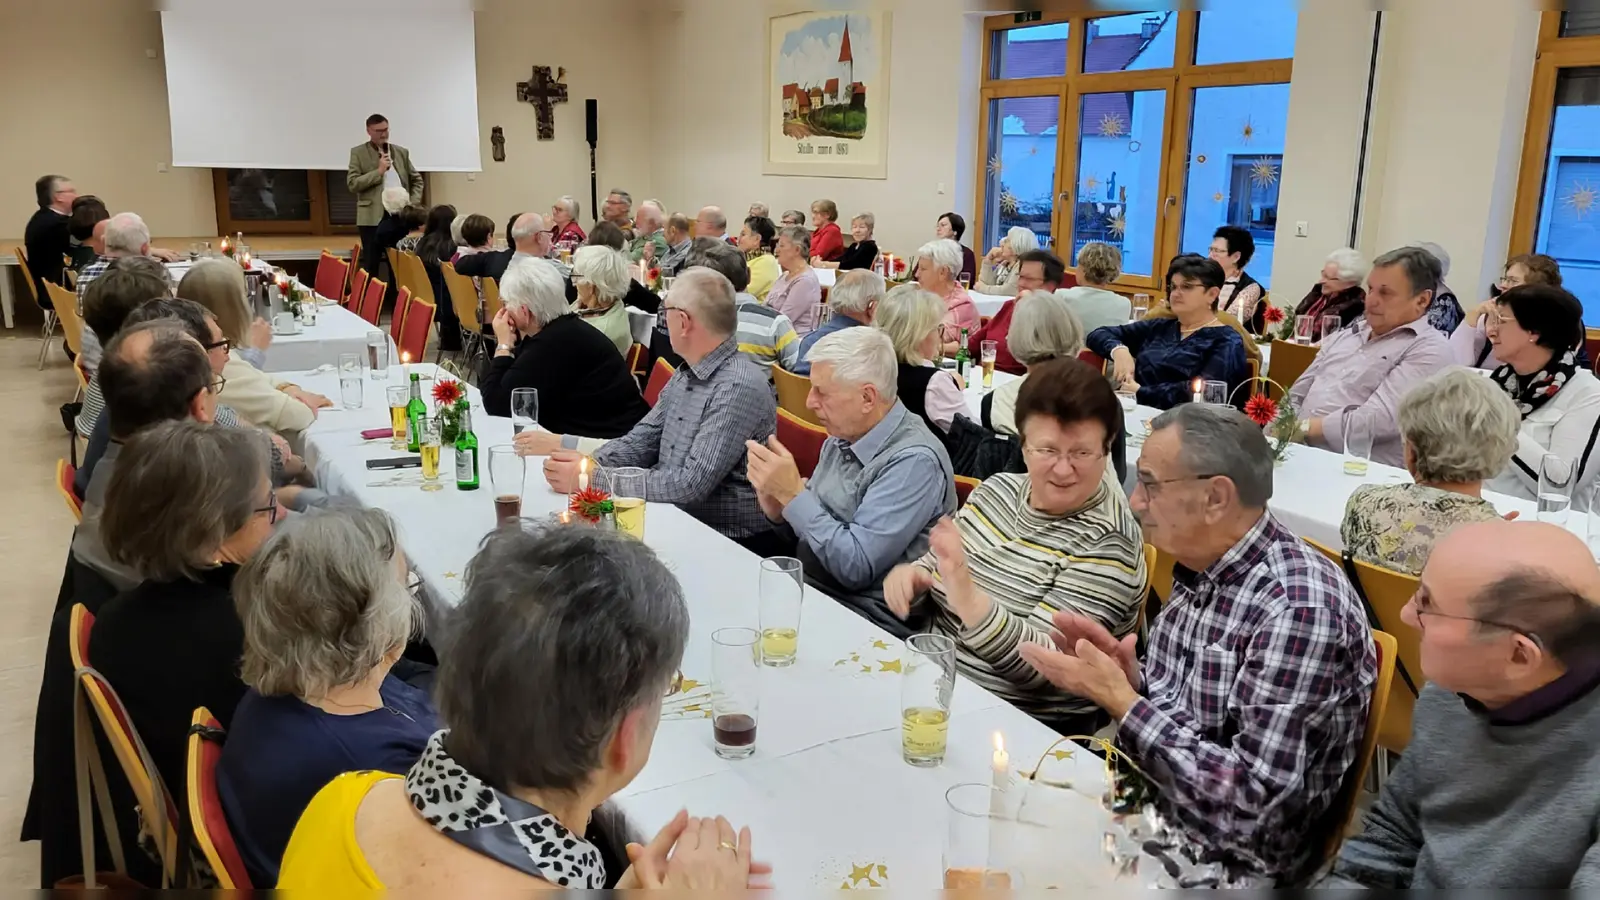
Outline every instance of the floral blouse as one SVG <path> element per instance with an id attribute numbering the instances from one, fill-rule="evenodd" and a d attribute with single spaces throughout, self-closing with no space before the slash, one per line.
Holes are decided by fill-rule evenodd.
<path id="1" fill-rule="evenodd" d="M 1346 548 L 1359 560 L 1410 574 L 1420 574 L 1435 543 L 1457 525 L 1499 519 L 1499 513 L 1485 500 L 1418 484 L 1366 485 L 1356 490 L 1349 499 L 1341 529 L 1341 538 Z"/>

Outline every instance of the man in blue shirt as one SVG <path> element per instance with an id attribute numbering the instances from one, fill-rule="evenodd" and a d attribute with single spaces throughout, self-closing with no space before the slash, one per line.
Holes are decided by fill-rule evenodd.
<path id="1" fill-rule="evenodd" d="M 883 600 L 882 581 L 894 566 L 920 558 L 927 550 L 932 525 L 957 509 L 952 466 L 942 442 L 896 398 L 898 366 L 890 339 L 874 328 L 850 328 L 819 340 L 810 352 L 812 387 L 807 403 L 829 432 L 810 480 L 803 480 L 793 455 L 773 436 L 765 445 L 749 440 L 747 470 L 764 515 L 794 539 L 808 579 L 855 611 L 901 638 L 915 632 L 922 623 L 903 621 L 889 612 Z"/>
<path id="2" fill-rule="evenodd" d="M 872 323 L 877 304 L 886 292 L 885 278 L 869 270 L 851 270 L 842 273 L 827 296 L 832 315 L 828 321 L 802 339 L 798 352 L 798 360 L 792 369 L 796 374 L 811 375 L 811 367 L 807 354 L 817 342 L 828 335 L 853 327 Z"/>

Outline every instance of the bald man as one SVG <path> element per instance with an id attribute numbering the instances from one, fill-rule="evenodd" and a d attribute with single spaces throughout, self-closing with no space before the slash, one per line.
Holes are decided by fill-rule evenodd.
<path id="1" fill-rule="evenodd" d="M 1415 706 L 1412 740 L 1360 832 L 1344 845 L 1327 886 L 1387 888 L 1571 888 L 1600 886 L 1600 690 L 1600 571 L 1583 540 L 1551 524 L 1494 521 L 1458 527 L 1436 546 L 1422 574 L 1420 590 L 1402 610 L 1405 623 L 1420 633 L 1421 674 L 1428 682 Z"/>
<path id="2" fill-rule="evenodd" d="M 727 234 L 727 218 L 721 208 L 716 206 L 706 206 L 699 211 L 695 223 L 695 237 L 708 237 L 731 244 L 735 243 L 735 239 Z"/>

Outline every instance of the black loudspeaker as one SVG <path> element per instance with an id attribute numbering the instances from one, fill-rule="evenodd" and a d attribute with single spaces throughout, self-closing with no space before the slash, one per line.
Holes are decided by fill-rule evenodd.
<path id="1" fill-rule="evenodd" d="M 586 99 L 586 131 L 587 141 L 592 147 L 597 145 L 597 99 Z"/>

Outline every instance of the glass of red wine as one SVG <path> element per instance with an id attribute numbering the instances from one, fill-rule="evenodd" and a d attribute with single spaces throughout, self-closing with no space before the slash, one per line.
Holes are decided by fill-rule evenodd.
<path id="1" fill-rule="evenodd" d="M 713 686 L 712 698 L 715 751 L 718 756 L 727 759 L 742 759 L 751 756 L 755 750 L 756 732 L 759 716 L 760 682 L 762 659 L 759 631 L 753 628 L 731 627 L 713 631 Z"/>

